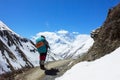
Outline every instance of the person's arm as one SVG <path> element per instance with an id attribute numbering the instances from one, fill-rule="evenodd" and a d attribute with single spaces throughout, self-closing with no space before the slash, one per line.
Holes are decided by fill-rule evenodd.
<path id="1" fill-rule="evenodd" d="M 46 47 L 50 49 L 49 43 L 48 43 L 46 39 L 44 42 L 46 46 Z"/>

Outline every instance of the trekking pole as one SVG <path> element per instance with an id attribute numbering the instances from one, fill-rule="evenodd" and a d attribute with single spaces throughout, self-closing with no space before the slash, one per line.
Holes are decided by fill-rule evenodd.
<path id="1" fill-rule="evenodd" d="M 50 51 L 50 50 L 49 48 L 47 55 L 46 63 L 47 62 L 48 62 L 50 58 L 50 55 L 52 59 L 55 60 L 57 59 L 52 58 L 54 57 L 52 56 L 56 54 Z M 53 55 L 50 54 L 52 53 Z"/>
<path id="2" fill-rule="evenodd" d="M 47 53 L 46 60 L 46 67 L 48 67 L 49 60 L 50 56 L 50 48 Z"/>
<path id="3" fill-rule="evenodd" d="M 47 57 L 46 62 L 50 61 L 49 60 L 50 54 L 50 48 L 47 53 L 47 55 L 46 59 Z"/>
<path id="4" fill-rule="evenodd" d="M 48 62 L 50 58 L 50 55 L 53 60 L 58 60 L 54 57 L 57 55 L 53 52 L 52 53 L 50 49 L 49 48 L 47 55 L 46 63 L 47 62 Z"/>

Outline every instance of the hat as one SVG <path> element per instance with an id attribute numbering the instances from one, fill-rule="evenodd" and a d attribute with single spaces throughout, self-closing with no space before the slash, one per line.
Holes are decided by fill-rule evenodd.
<path id="1" fill-rule="evenodd" d="M 41 37 L 45 38 L 45 36 L 41 35 Z"/>

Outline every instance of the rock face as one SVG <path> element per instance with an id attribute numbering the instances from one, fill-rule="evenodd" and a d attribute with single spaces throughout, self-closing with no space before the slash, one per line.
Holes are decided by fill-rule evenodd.
<path id="1" fill-rule="evenodd" d="M 117 48 L 120 47 L 120 4 L 116 5 L 118 6 L 111 8 L 113 9 L 109 9 L 108 15 L 103 25 L 102 26 L 91 33 L 91 36 L 94 40 L 95 41 L 93 45 L 88 52 L 85 57 L 86 59 L 92 61 L 90 60 L 94 60 L 103 56 L 111 52 Z"/>

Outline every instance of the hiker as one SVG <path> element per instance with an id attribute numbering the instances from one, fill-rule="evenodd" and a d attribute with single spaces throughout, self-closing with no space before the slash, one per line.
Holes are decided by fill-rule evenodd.
<path id="1" fill-rule="evenodd" d="M 40 67 L 43 71 L 44 70 L 46 69 L 44 65 L 44 64 L 46 57 L 48 49 L 49 48 L 50 49 L 49 43 L 48 42 L 45 37 L 46 36 L 40 35 L 42 36 L 37 39 L 36 40 L 36 47 L 40 55 L 39 56 L 40 60 L 39 64 L 40 62 Z"/>

